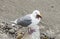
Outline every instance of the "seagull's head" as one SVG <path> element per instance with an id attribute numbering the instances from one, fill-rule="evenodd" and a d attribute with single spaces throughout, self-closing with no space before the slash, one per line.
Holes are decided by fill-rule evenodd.
<path id="1" fill-rule="evenodd" d="M 33 16 L 39 19 L 40 18 L 42 18 L 41 14 L 39 10 L 34 10 L 32 14 Z"/>

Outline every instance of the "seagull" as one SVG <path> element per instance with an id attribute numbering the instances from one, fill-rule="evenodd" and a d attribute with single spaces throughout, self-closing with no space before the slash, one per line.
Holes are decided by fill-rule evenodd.
<path id="1" fill-rule="evenodd" d="M 23 37 L 24 38 L 21 38 L 22 39 L 40 39 L 40 30 L 38 24 L 41 20 L 42 18 L 41 14 L 39 10 L 35 10 L 30 14 L 28 14 L 24 16 L 13 21 L 10 22 L 13 22 L 12 26 L 17 25 L 21 25 L 23 27 L 28 27 L 27 31 Z M 20 36 L 21 35 L 17 35 L 17 39 L 20 39 L 20 38 Z"/>
<path id="2" fill-rule="evenodd" d="M 35 10 L 30 14 L 28 14 L 24 16 L 13 21 L 10 22 L 13 22 L 12 26 L 17 25 L 21 25 L 23 27 L 32 26 L 33 25 L 37 25 L 40 21 L 42 18 L 41 14 L 39 10 Z"/>

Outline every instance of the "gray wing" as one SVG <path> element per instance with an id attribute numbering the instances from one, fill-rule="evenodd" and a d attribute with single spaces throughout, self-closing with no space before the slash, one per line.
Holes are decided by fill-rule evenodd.
<path id="1" fill-rule="evenodd" d="M 25 16 L 17 20 L 17 25 L 22 25 L 20 26 L 26 27 L 32 23 L 31 20 L 30 16 L 28 15 L 29 16 Z"/>

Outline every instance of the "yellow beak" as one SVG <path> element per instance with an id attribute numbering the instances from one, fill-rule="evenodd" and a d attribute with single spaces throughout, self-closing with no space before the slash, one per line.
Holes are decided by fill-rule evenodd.
<path id="1" fill-rule="evenodd" d="M 42 15 L 40 13 L 39 17 L 42 18 Z"/>

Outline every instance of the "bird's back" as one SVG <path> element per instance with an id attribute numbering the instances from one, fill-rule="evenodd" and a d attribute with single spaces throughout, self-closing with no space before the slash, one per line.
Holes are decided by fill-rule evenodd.
<path id="1" fill-rule="evenodd" d="M 17 25 L 20 25 L 25 27 L 31 24 L 31 19 L 30 15 L 31 14 L 27 15 L 18 19 L 17 20 Z"/>

